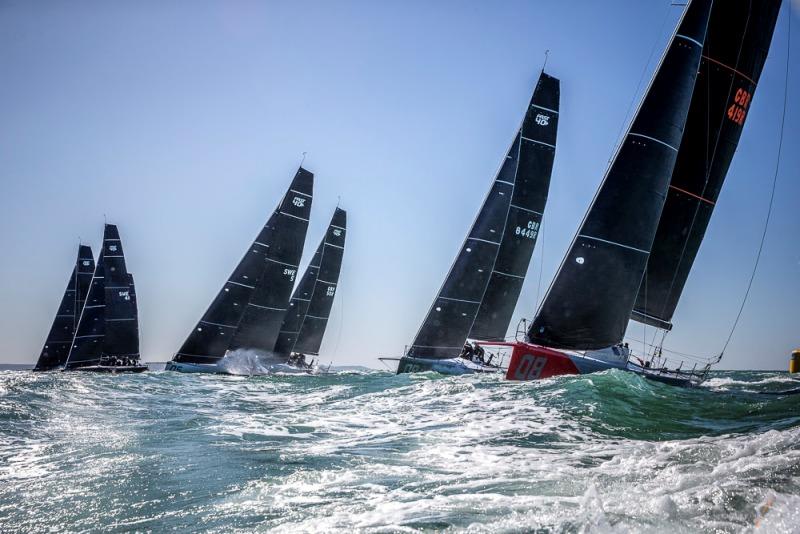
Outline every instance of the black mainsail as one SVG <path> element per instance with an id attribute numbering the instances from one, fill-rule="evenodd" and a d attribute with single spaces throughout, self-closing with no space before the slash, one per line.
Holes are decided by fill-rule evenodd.
<path id="1" fill-rule="evenodd" d="M 54 369 L 63 366 L 69 354 L 80 314 L 90 286 L 95 264 L 91 248 L 85 245 L 80 245 L 75 266 L 70 277 L 69 281 L 51 328 L 34 370 L 43 371 Z"/>
<path id="2" fill-rule="evenodd" d="M 539 232 L 548 194 L 555 154 L 560 98 L 560 84 L 558 79 L 542 73 L 538 82 L 518 136 L 517 168 L 515 173 L 512 197 L 500 247 L 476 318 L 468 337 L 474 339 L 497 341 L 504 340 L 523 285 Z"/>
<path id="3" fill-rule="evenodd" d="M 702 59 L 683 137 L 653 246 L 631 318 L 637 321 L 667 330 L 671 329 L 671 319 L 704 236 L 739 141 L 768 52 L 781 6 L 781 0 L 728 0 L 716 3 L 712 9 Z"/>
<path id="4" fill-rule="evenodd" d="M 557 79 L 542 73 L 521 127 L 518 131 L 484 202 L 440 290 L 407 353 L 409 357 L 432 359 L 446 359 L 458 357 L 473 326 L 493 275 L 500 268 L 496 263 L 508 229 L 518 227 L 526 233 L 522 238 L 535 241 L 542 210 L 527 209 L 529 205 L 538 207 L 537 199 L 546 198 L 550 177 L 550 169 L 539 150 L 551 154 L 552 147 L 541 144 L 554 140 L 557 121 L 551 111 L 541 110 L 540 105 L 553 111 L 559 87 Z M 484 316 L 490 319 L 479 328 L 492 336 L 500 329 L 494 325 L 500 323 L 507 312 L 501 310 L 496 318 L 492 318 L 493 310 L 486 310 Z M 496 279 L 488 299 L 493 300 L 509 286 Z M 504 257 L 504 268 L 509 268 L 515 276 L 521 264 Z M 533 246 L 529 242 L 519 253 L 529 255 L 524 261 L 526 269 Z M 515 240 L 509 236 L 506 246 L 509 254 L 514 251 Z M 514 195 L 517 179 L 521 179 L 522 192 L 518 196 Z M 519 207 L 512 212 L 511 205 L 520 202 Z M 500 337 L 505 336 L 506 324 Z M 539 171 L 535 176 L 531 171 Z"/>
<path id="5" fill-rule="evenodd" d="M 139 359 L 138 316 L 136 310 L 135 299 L 131 297 L 131 278 L 127 272 L 124 254 L 118 230 L 115 225 L 105 224 L 103 246 L 97 264 L 85 304 L 80 317 L 71 350 L 65 364 L 65 369 L 76 369 L 93 366 L 125 366 L 138 365 Z"/>
<path id="6" fill-rule="evenodd" d="M 300 169 L 291 187 L 284 197 L 274 215 L 271 236 L 265 258 L 266 262 L 263 272 L 258 280 L 228 349 L 233 350 L 255 350 L 265 354 L 272 353 L 285 316 L 304 247 L 310 214 L 313 190 L 313 175 L 307 171 Z"/>
<path id="7" fill-rule="evenodd" d="M 294 352 L 312 355 L 318 355 L 330 315 L 335 295 L 337 291 L 343 258 L 346 235 L 346 211 L 337 207 L 332 218 L 322 245 L 322 252 L 320 264 L 311 299 L 293 348 Z"/>
<path id="8" fill-rule="evenodd" d="M 691 0 L 632 122 L 528 332 L 530 342 L 550 347 L 579 350 L 600 349 L 616 344 L 623 338 L 653 242 L 685 126 L 706 35 L 712 0 Z"/>
<path id="9" fill-rule="evenodd" d="M 220 360 L 229 348 L 247 307 L 251 302 L 256 285 L 265 273 L 266 264 L 281 267 L 274 261 L 267 261 L 268 257 L 273 260 L 275 255 L 268 255 L 279 220 L 294 219 L 294 215 L 307 220 L 310 206 L 314 175 L 300 166 L 294 177 L 288 191 L 233 272 L 173 359 L 177 362 L 199 364 L 213 364 Z M 284 238 L 278 237 L 274 248 L 281 250 L 286 248 L 282 242 Z M 286 277 L 291 282 L 294 278 L 290 265 L 282 267 L 290 271 Z M 288 296 L 285 300 L 275 308 L 285 307 Z M 285 207 L 289 217 L 281 214 Z M 298 218 L 298 222 L 308 223 Z"/>

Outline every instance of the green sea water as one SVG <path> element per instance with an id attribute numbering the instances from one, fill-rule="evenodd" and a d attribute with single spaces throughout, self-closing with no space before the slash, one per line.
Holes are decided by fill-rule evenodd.
<path id="1" fill-rule="evenodd" d="M 316 376 L 239 377 L 155 372 L 124 376 L 0 370 L 0 532 L 405 532 L 430 531 L 511 532 L 794 532 L 800 531 L 800 395 L 763 395 L 800 387 L 800 380 L 776 372 L 718 372 L 700 389 L 678 389 L 618 371 L 524 383 L 507 382 L 498 376 L 445 377 L 429 373 L 397 376 L 383 372 L 345 372 Z"/>

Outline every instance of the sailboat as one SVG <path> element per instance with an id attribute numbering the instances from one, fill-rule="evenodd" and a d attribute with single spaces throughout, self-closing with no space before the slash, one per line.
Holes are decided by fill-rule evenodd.
<path id="1" fill-rule="evenodd" d="M 300 166 L 281 201 L 218 294 L 171 361 L 167 364 L 166 369 L 182 372 L 231 373 L 231 368 L 222 359 L 227 355 L 240 355 L 245 359 L 252 355 L 258 363 L 270 360 L 285 314 L 303 250 L 312 202 L 313 174 Z"/>
<path id="2" fill-rule="evenodd" d="M 529 380 L 565 374 L 582 374 L 613 368 L 624 369 L 671 385 L 690 386 L 703 382 L 713 361 L 698 369 L 668 368 L 660 347 L 650 357 L 636 358 L 626 343 L 622 343 L 629 318 L 669 332 L 672 326 L 670 321 L 700 245 L 741 134 L 742 128 L 765 60 L 780 7 L 780 0 L 759 2 L 692 0 L 687 9 L 635 118 L 527 334 L 526 342 L 515 343 L 506 378 L 514 380 Z"/>
<path id="3" fill-rule="evenodd" d="M 66 361 L 72 344 L 79 317 L 90 286 L 95 267 L 94 257 L 90 246 L 84 245 L 79 245 L 77 259 L 56 315 L 38 360 L 33 371 L 45 371 L 61 368 Z"/>
<path id="4" fill-rule="evenodd" d="M 482 348 L 466 344 L 467 339 L 501 340 L 505 337 L 529 264 L 538 235 L 548 192 L 555 151 L 559 109 L 560 81 L 542 71 L 522 122 L 466 239 L 410 347 L 399 360 L 397 374 L 433 370 L 445 374 L 499 372 L 500 365 L 481 358 Z"/>
<path id="5" fill-rule="evenodd" d="M 346 211 L 336 207 L 328 228 L 311 261 L 293 294 L 273 352 L 283 361 L 272 367 L 274 371 L 292 371 L 297 370 L 308 372 L 315 370 L 314 360 L 307 362 L 307 356 L 318 357 L 322 341 L 326 330 L 338 284 L 344 252 L 346 233 Z"/>
<path id="6" fill-rule="evenodd" d="M 132 294 L 132 277 L 128 274 L 120 235 L 115 225 L 105 224 L 103 245 L 80 316 L 72 345 L 63 370 L 119 373 L 124 372 L 142 372 L 148 369 L 140 360 L 137 301 Z"/>

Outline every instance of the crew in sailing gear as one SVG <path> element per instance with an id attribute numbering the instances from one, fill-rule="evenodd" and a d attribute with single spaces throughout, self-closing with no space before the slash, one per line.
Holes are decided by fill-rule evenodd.
<path id="1" fill-rule="evenodd" d="M 484 359 L 485 351 L 481 346 L 474 342 L 473 346 L 473 350 L 475 355 L 473 361 L 476 363 L 484 364 L 485 363 Z"/>
<path id="2" fill-rule="evenodd" d="M 465 342 L 464 346 L 460 355 L 461 358 L 471 361 L 473 360 L 473 349 L 472 345 L 468 342 Z"/>

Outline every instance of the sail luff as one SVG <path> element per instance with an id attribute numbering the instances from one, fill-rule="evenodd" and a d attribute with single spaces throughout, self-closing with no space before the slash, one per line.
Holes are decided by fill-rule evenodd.
<path id="1" fill-rule="evenodd" d="M 488 340 L 504 340 L 522 289 L 538 236 L 544 210 L 546 205 L 554 160 L 558 124 L 560 93 L 560 84 L 559 80 L 542 72 L 530 101 L 520 129 L 516 169 L 514 177 L 514 187 L 499 250 L 494 262 L 490 279 L 482 298 L 480 307 L 468 336 L 473 339 Z"/>
<path id="2" fill-rule="evenodd" d="M 771 42 L 781 5 L 781 0 L 729 0 L 712 8 L 702 59 L 685 131 L 679 150 L 668 193 L 647 267 L 631 318 L 639 322 L 668 330 L 675 310 L 708 226 L 718 197 L 739 142 Z"/>
<path id="3" fill-rule="evenodd" d="M 430 359 L 442 359 L 458 357 L 476 316 L 496 258 L 510 205 L 519 149 L 520 136 L 518 131 L 510 148 L 456 257 L 440 289 L 407 352 L 407 356 Z"/>
<path id="4" fill-rule="evenodd" d="M 38 371 L 50 370 L 62 366 L 68 357 L 77 326 L 78 321 L 89 286 L 85 281 L 87 273 L 90 281 L 94 270 L 94 260 L 91 248 L 85 245 L 80 245 L 74 267 L 52 325 L 34 369 Z"/>
<path id="5" fill-rule="evenodd" d="M 552 347 L 579 350 L 604 348 L 619 342 L 623 337 L 653 241 L 688 114 L 705 38 L 712 0 L 691 0 L 664 54 L 626 134 L 528 332 L 530 342 Z"/>
<path id="6" fill-rule="evenodd" d="M 323 250 L 320 261 L 319 273 L 315 281 L 313 290 L 306 314 L 303 319 L 293 350 L 299 353 L 311 355 L 318 355 L 330 316 L 334 298 L 337 292 L 344 252 L 346 237 L 346 211 L 337 207 L 333 215 L 323 243 Z"/>

